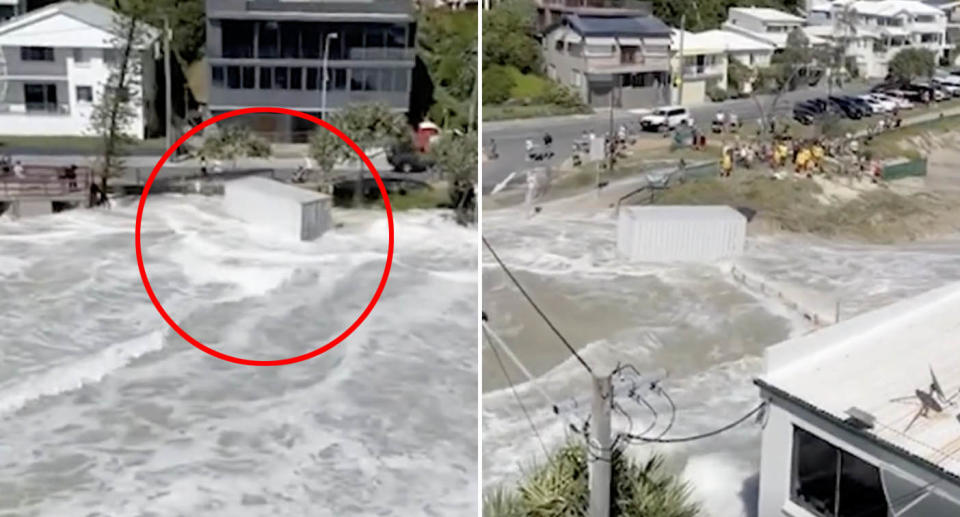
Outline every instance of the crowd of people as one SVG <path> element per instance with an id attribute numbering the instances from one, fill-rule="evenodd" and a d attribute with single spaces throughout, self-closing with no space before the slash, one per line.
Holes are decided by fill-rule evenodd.
<path id="1" fill-rule="evenodd" d="M 882 176 L 882 164 L 877 160 L 873 159 L 857 137 L 848 133 L 842 137 L 830 139 L 826 138 L 796 139 L 777 134 L 770 142 L 762 139 L 743 142 L 738 139 L 734 143 L 723 146 L 721 161 L 721 176 L 730 177 L 736 167 L 748 169 L 761 164 L 767 165 L 774 171 L 792 170 L 796 174 L 811 178 L 813 174 L 829 172 L 860 177 L 866 176 L 878 181 Z"/>

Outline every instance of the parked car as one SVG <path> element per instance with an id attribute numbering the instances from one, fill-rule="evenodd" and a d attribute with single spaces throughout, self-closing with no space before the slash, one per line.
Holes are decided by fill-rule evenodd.
<path id="1" fill-rule="evenodd" d="M 386 156 L 387 160 L 396 172 L 403 172 L 407 173 L 416 172 L 422 172 L 431 168 L 434 164 L 433 160 L 426 154 L 420 153 L 411 146 L 403 145 L 399 145 L 391 148 Z"/>
<path id="2" fill-rule="evenodd" d="M 685 123 L 690 127 L 695 123 L 687 108 L 679 106 L 668 106 L 656 108 L 652 113 L 641 118 L 640 121 L 641 128 L 645 131 L 662 131 L 679 127 Z"/>
<path id="3" fill-rule="evenodd" d="M 911 97 L 917 96 L 916 95 L 900 90 L 889 90 L 882 94 L 898 103 L 898 107 L 901 109 L 912 109 L 915 105 Z"/>
<path id="4" fill-rule="evenodd" d="M 932 78 L 932 83 L 949 95 L 953 97 L 960 96 L 960 76 L 943 76 L 939 77 Z"/>
<path id="5" fill-rule="evenodd" d="M 893 99 L 878 93 L 864 94 L 860 97 L 873 105 L 883 113 L 889 113 L 900 107 L 898 103 Z"/>
<path id="6" fill-rule="evenodd" d="M 901 90 L 910 96 L 910 100 L 915 100 L 924 103 L 928 103 L 935 100 L 935 89 L 931 87 L 915 83 L 911 83 L 903 86 Z"/>
<path id="7" fill-rule="evenodd" d="M 851 96 L 842 96 L 841 98 L 847 101 L 860 108 L 864 116 L 871 116 L 875 114 L 880 113 L 880 111 L 874 109 L 872 105 L 863 99 L 856 96 Z"/>
<path id="8" fill-rule="evenodd" d="M 737 114 L 724 112 L 717 112 L 711 126 L 713 133 L 721 133 L 726 128 L 735 133 L 742 125 Z"/>
<path id="9" fill-rule="evenodd" d="M 863 118 L 866 114 L 863 108 L 842 97 L 834 96 L 827 98 L 831 104 L 844 116 L 850 119 L 855 120 Z"/>
<path id="10" fill-rule="evenodd" d="M 925 91 L 931 94 L 931 99 L 936 102 L 940 102 L 947 99 L 950 96 L 938 86 L 935 84 L 923 82 L 918 82 L 911 85 L 922 91 Z"/>
<path id="11" fill-rule="evenodd" d="M 801 102 L 795 104 L 792 111 L 793 119 L 803 125 L 810 125 L 814 123 L 821 113 L 818 111 L 808 103 Z"/>

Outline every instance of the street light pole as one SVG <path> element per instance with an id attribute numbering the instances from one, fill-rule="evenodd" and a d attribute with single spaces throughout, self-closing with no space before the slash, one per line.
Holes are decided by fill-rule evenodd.
<path id="1" fill-rule="evenodd" d="M 337 38 L 339 34 L 335 33 L 328 33 L 325 38 L 322 69 L 321 104 L 321 118 L 325 120 L 327 119 L 326 106 L 327 108 L 327 88 L 329 79 L 328 75 L 329 48 L 331 40 Z"/>

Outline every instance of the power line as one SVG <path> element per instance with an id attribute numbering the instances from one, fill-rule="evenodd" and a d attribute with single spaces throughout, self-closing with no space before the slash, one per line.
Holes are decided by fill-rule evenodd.
<path id="1" fill-rule="evenodd" d="M 504 375 L 517 402 L 528 422 L 536 438 L 539 443 L 547 461 L 550 461 L 550 456 L 541 436 L 514 386 L 514 385 L 501 359 L 496 347 L 485 329 L 482 330 L 489 346 L 493 352 L 496 359 Z"/>
<path id="2" fill-rule="evenodd" d="M 565 337 L 554 325 L 551 321 L 527 292 L 505 264 L 499 257 L 485 237 L 481 236 L 483 242 L 503 271 L 540 316 L 571 353 L 592 376 L 594 372 L 587 362 L 583 359 Z"/>
<path id="3" fill-rule="evenodd" d="M 690 436 L 677 438 L 673 437 L 665 438 L 660 437 L 654 438 L 650 438 L 638 435 L 627 434 L 628 439 L 648 443 L 680 443 L 700 440 L 718 435 L 739 425 L 765 408 L 767 403 L 762 402 L 749 412 L 736 420 L 724 426 L 708 432 Z"/>

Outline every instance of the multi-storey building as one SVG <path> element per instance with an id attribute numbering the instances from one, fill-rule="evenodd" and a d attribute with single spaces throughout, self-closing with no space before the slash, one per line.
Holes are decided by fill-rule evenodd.
<path id="1" fill-rule="evenodd" d="M 118 58 L 114 42 L 119 15 L 96 2 L 67 2 L 54 4 L 13 18 L 0 25 L 0 135 L 21 135 L 79 136 L 93 134 L 90 119 L 110 77 L 112 61 Z M 142 74 L 135 82 L 132 93 L 136 108 L 126 132 L 138 138 L 144 138 L 148 126 L 157 123 L 155 58 L 160 30 L 144 26 L 144 35 L 134 54 L 142 66 L 136 67 Z"/>
<path id="2" fill-rule="evenodd" d="M 538 28 L 542 30 L 560 22 L 563 16 L 575 14 L 584 15 L 605 15 L 609 16 L 616 15 L 652 15 L 652 3 L 645 0 L 535 0 L 538 12 Z"/>
<path id="3" fill-rule="evenodd" d="M 823 35 L 846 47 L 845 54 L 855 65 L 862 76 L 872 78 L 881 78 L 887 75 L 889 62 L 897 53 L 906 48 L 923 48 L 932 51 L 939 61 L 946 60 L 953 45 L 947 42 L 948 19 L 943 10 L 915 0 L 861 0 L 814 3 L 810 8 L 810 22 L 828 28 Z"/>
<path id="4" fill-rule="evenodd" d="M 415 21 L 410 0 L 297 1 L 273 0 L 207 0 L 207 57 L 211 82 L 208 108 L 214 114 L 245 107 L 270 106 L 294 109 L 321 117 L 353 103 L 380 102 L 399 112 L 408 111 L 415 56 Z M 309 122 L 291 116 L 248 115 L 244 121 L 262 134 L 281 141 L 301 139 L 316 127 Z"/>
<path id="5" fill-rule="evenodd" d="M 652 16 L 612 14 L 590 16 L 574 14 L 565 16 L 544 35 L 543 48 L 549 77 L 577 90 L 585 101 L 594 106 L 639 107 L 664 103 L 669 100 L 670 48 L 671 29 L 660 20 Z"/>

